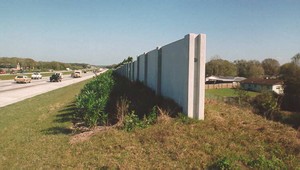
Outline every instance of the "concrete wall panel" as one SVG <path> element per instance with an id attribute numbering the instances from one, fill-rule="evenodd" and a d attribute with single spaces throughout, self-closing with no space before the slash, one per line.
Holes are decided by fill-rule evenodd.
<path id="1" fill-rule="evenodd" d="M 138 57 L 139 58 L 139 62 L 138 67 L 139 67 L 138 69 L 139 73 L 138 76 L 139 74 L 138 80 L 143 83 L 145 83 L 145 54 L 143 54 Z"/>
<path id="2" fill-rule="evenodd" d="M 187 39 L 182 39 L 162 47 L 162 57 L 161 80 L 161 95 L 172 99 L 176 102 L 183 107 L 183 111 L 187 111 L 187 94 L 188 82 L 187 84 L 188 78 L 188 60 L 189 54 L 188 43 Z"/>
<path id="3" fill-rule="evenodd" d="M 133 64 L 134 74 L 134 81 L 138 81 L 138 62 L 136 61 L 133 62 L 134 66 Z"/>
<path id="4" fill-rule="evenodd" d="M 149 52 L 148 53 L 147 62 L 148 60 L 147 75 L 147 86 L 151 88 L 152 90 L 157 91 L 157 87 L 158 71 L 158 48 Z"/>

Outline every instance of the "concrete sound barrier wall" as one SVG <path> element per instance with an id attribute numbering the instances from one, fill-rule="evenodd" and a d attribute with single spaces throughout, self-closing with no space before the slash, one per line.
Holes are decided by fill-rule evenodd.
<path id="1" fill-rule="evenodd" d="M 124 65 L 116 70 L 117 73 L 124 76 L 133 81 L 140 81 L 153 90 L 159 95 L 173 99 L 177 104 L 181 106 L 183 110 L 189 117 L 199 119 L 204 119 L 204 107 L 205 85 L 205 69 L 206 47 L 206 34 L 187 34 L 184 38 L 164 46 L 143 54 L 137 57 L 137 61 Z"/>

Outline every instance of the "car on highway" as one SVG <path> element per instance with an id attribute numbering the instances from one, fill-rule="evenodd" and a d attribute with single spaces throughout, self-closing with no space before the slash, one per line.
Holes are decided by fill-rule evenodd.
<path id="1" fill-rule="evenodd" d="M 82 71 L 80 70 L 75 70 L 71 75 L 71 77 L 75 78 L 79 78 L 82 77 Z"/>
<path id="2" fill-rule="evenodd" d="M 15 83 L 31 83 L 31 78 L 30 78 L 25 75 L 18 75 L 13 79 L 17 82 Z"/>
<path id="3" fill-rule="evenodd" d="M 31 79 L 42 79 L 42 75 L 38 72 L 34 72 L 31 76 Z"/>
<path id="4" fill-rule="evenodd" d="M 50 78 L 50 82 L 61 82 L 63 78 L 63 74 L 59 72 L 57 72 L 53 74 L 52 75 Z"/>

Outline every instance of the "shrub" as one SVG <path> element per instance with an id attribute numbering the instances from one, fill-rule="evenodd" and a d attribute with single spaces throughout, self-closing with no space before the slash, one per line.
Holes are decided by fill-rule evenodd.
<path id="1" fill-rule="evenodd" d="M 239 105 L 243 105 L 249 102 L 250 98 L 250 96 L 248 92 L 249 91 L 247 91 L 240 87 L 238 87 L 234 89 L 235 91 L 233 92 L 237 95 L 238 103 Z"/>
<path id="2" fill-rule="evenodd" d="M 86 125 L 90 127 L 96 126 L 98 123 L 102 124 L 106 124 L 108 118 L 108 114 L 104 110 L 107 104 L 109 97 L 110 94 L 114 84 L 114 81 L 112 75 L 112 71 L 107 71 L 106 73 L 102 74 L 86 84 L 79 94 L 76 99 L 76 105 L 77 111 L 75 116 L 80 119 L 83 120 Z"/>
<path id="3" fill-rule="evenodd" d="M 265 91 L 255 97 L 252 102 L 254 109 L 260 114 L 266 118 L 273 119 L 279 111 L 279 107 L 278 103 L 279 97 L 277 96 L 273 92 L 267 91 Z"/>
<path id="4" fill-rule="evenodd" d="M 140 120 L 138 116 L 138 114 L 137 116 L 133 110 L 130 114 L 125 115 L 123 121 L 123 129 L 127 131 L 131 131 L 135 129 L 136 128 L 145 128 L 156 123 L 157 121 L 157 106 L 154 106 L 151 111 L 148 115 L 149 116 L 145 116 L 143 120 Z"/>

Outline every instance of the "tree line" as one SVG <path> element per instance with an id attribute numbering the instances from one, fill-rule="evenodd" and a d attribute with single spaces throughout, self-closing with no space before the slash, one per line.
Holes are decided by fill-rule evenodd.
<path id="1" fill-rule="evenodd" d="M 9 69 L 16 68 L 18 64 L 25 70 L 32 71 L 30 70 L 46 71 L 50 69 L 55 70 L 64 70 L 68 68 L 73 69 L 84 69 L 89 67 L 89 65 L 88 64 L 80 63 L 65 63 L 54 61 L 48 62 L 40 61 L 36 61 L 30 58 L 26 58 L 10 57 L 0 57 L 0 69 Z"/>
<path id="2" fill-rule="evenodd" d="M 235 60 L 234 62 L 230 62 L 219 57 L 216 57 L 206 63 L 206 75 L 209 76 L 213 75 L 218 76 L 236 76 L 249 78 L 256 77 L 261 77 L 265 75 L 272 76 L 277 76 L 279 73 L 280 64 L 277 60 L 270 58 L 268 58 L 260 62 L 256 60 Z"/>

